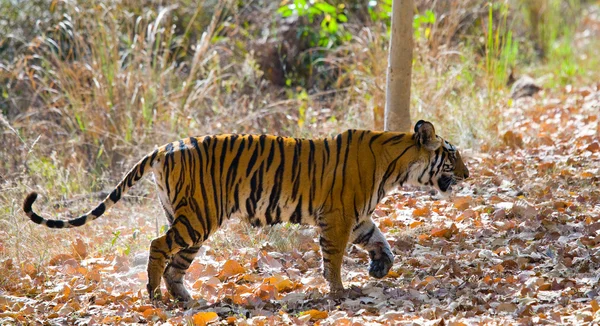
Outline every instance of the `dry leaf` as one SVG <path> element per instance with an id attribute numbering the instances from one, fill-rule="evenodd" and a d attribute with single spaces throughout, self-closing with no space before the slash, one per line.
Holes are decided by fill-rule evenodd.
<path id="1" fill-rule="evenodd" d="M 265 279 L 265 281 L 272 285 L 274 285 L 277 289 L 280 292 L 294 290 L 292 289 L 296 288 L 296 284 L 290 280 L 290 279 L 279 274 L 275 274 L 275 275 L 269 278 Z"/>
<path id="2" fill-rule="evenodd" d="M 501 303 L 497 306 L 496 307 L 496 311 L 501 312 L 506 312 L 510 313 L 514 312 L 517 308 L 517 307 L 515 304 L 511 303 L 503 302 L 505 303 Z"/>
<path id="3" fill-rule="evenodd" d="M 423 224 L 425 222 L 418 221 L 414 221 L 416 222 L 412 222 L 410 225 L 411 228 L 415 228 Z"/>
<path id="4" fill-rule="evenodd" d="M 155 318 L 165 321 L 167 318 L 165 311 L 160 308 L 153 308 L 145 310 L 142 314 L 146 320 L 152 320 Z"/>
<path id="5" fill-rule="evenodd" d="M 428 216 L 431 214 L 431 211 L 429 207 L 425 206 L 424 207 L 416 208 L 413 212 L 413 216 L 419 217 L 423 217 Z"/>
<path id="6" fill-rule="evenodd" d="M 49 264 L 50 266 L 54 266 L 66 264 L 71 264 L 78 265 L 78 264 L 75 259 L 75 257 L 69 254 L 58 254 L 50 259 Z"/>
<path id="7" fill-rule="evenodd" d="M 85 243 L 79 238 L 78 237 L 74 243 L 72 243 L 73 255 L 74 257 L 79 259 L 80 260 L 85 259 L 87 256 L 87 247 Z"/>
<path id="8" fill-rule="evenodd" d="M 514 149 L 517 148 L 523 148 L 524 144 L 522 137 L 520 134 L 512 131 L 508 131 L 503 135 L 502 139 L 505 145 Z"/>
<path id="9" fill-rule="evenodd" d="M 590 303 L 592 308 L 592 312 L 595 314 L 599 309 L 600 311 L 600 306 L 596 300 L 594 298 Z"/>
<path id="10" fill-rule="evenodd" d="M 245 269 L 238 262 L 234 260 L 227 260 L 224 265 L 222 269 L 217 276 L 221 281 L 223 281 L 228 278 L 235 275 L 245 273 Z"/>
<path id="11" fill-rule="evenodd" d="M 537 209 L 531 204 L 525 200 L 524 199 L 520 199 L 516 201 L 513 207 L 513 213 L 518 216 L 522 218 L 527 219 L 535 217 L 537 214 Z"/>
<path id="12" fill-rule="evenodd" d="M 192 320 L 195 326 L 203 326 L 208 324 L 209 323 L 215 322 L 219 320 L 217 313 L 213 312 L 199 312 L 195 314 L 194 314 L 192 318 Z"/>
<path id="13" fill-rule="evenodd" d="M 301 316 L 309 315 L 310 316 L 310 320 L 314 321 L 324 319 L 328 317 L 328 315 L 327 311 L 322 311 L 314 309 L 310 309 L 312 310 L 305 311 L 300 313 Z"/>
<path id="14" fill-rule="evenodd" d="M 470 206 L 473 199 L 471 196 L 467 196 L 463 197 L 455 197 L 453 201 L 454 205 L 454 207 L 461 211 L 466 209 Z"/>

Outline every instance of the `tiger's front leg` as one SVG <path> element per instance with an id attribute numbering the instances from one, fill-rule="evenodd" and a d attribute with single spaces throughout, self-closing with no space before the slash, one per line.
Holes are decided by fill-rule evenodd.
<path id="1" fill-rule="evenodd" d="M 321 230 L 320 243 L 323 260 L 323 271 L 324 277 L 329 284 L 330 290 L 330 295 L 336 298 L 344 297 L 344 289 L 341 276 L 341 268 L 345 251 L 351 232 L 351 219 L 346 222 L 342 217 L 337 214 L 333 214 L 330 216 L 323 216 L 318 224 Z"/>
<path id="2" fill-rule="evenodd" d="M 384 236 L 374 223 L 370 217 L 359 222 L 353 229 L 351 238 L 353 243 L 358 245 L 365 250 L 368 251 L 371 261 L 369 269 L 369 275 L 376 278 L 382 278 L 387 275 L 393 265 L 394 257 L 387 241 Z"/>

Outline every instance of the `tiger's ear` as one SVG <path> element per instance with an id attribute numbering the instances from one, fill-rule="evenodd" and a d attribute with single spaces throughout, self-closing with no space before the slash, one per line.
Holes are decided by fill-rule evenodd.
<path id="1" fill-rule="evenodd" d="M 419 120 L 415 125 L 414 130 L 416 139 L 419 146 L 421 146 L 430 151 L 434 151 L 441 146 L 441 140 L 437 137 L 435 133 L 435 129 L 432 123 L 423 120 Z"/>

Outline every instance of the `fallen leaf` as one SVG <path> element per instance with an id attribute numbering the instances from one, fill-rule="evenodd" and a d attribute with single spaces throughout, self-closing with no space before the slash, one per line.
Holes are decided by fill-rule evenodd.
<path id="1" fill-rule="evenodd" d="M 222 281 L 234 275 L 245 273 L 245 269 L 238 262 L 234 260 L 227 260 L 224 265 L 222 269 L 217 276 L 221 281 Z"/>
<path id="2" fill-rule="evenodd" d="M 595 152 L 593 153 L 600 151 L 600 144 L 598 142 L 594 142 L 586 147 L 586 151 Z"/>
<path id="3" fill-rule="evenodd" d="M 296 284 L 290 280 L 290 279 L 279 274 L 275 274 L 275 275 L 264 280 L 270 284 L 275 286 L 279 292 L 288 291 L 292 290 L 296 288 Z"/>
<path id="4" fill-rule="evenodd" d="M 155 315 L 158 319 L 165 321 L 167 318 L 165 311 L 160 308 L 153 308 L 145 310 L 142 314 L 146 320 L 152 320 Z"/>
<path id="5" fill-rule="evenodd" d="M 411 228 L 415 228 L 423 224 L 423 222 L 419 221 L 414 221 L 416 222 L 412 222 L 410 225 Z"/>
<path id="6" fill-rule="evenodd" d="M 78 237 L 74 243 L 72 243 L 73 255 L 74 257 L 79 259 L 80 260 L 85 259 L 87 256 L 87 247 L 85 243 L 79 238 Z"/>
<path id="7" fill-rule="evenodd" d="M 592 308 L 592 312 L 595 314 L 599 309 L 600 311 L 600 306 L 596 300 L 594 298 L 590 303 Z"/>
<path id="8" fill-rule="evenodd" d="M 515 304 L 511 303 L 503 302 L 505 303 L 501 303 L 496 306 L 496 311 L 501 312 L 506 312 L 510 313 L 514 312 L 517 308 L 517 307 Z"/>
<path id="9" fill-rule="evenodd" d="M 518 216 L 525 219 L 532 218 L 536 216 L 537 214 L 537 210 L 532 204 L 527 201 L 523 199 L 518 199 L 515 203 L 513 207 L 513 213 Z"/>
<path id="10" fill-rule="evenodd" d="M 217 313 L 213 312 L 199 312 L 195 314 L 194 314 L 192 318 L 192 320 L 195 326 L 203 326 L 209 324 L 207 323 L 215 322 L 219 320 Z"/>
<path id="11" fill-rule="evenodd" d="M 450 238 L 452 234 L 452 233 L 451 229 L 447 228 L 433 228 L 431 232 L 431 236 L 434 237 L 439 237 Z"/>
<path id="12" fill-rule="evenodd" d="M 60 265 L 65 264 L 65 263 L 78 265 L 79 264 L 75 261 L 75 257 L 69 254 L 60 254 L 56 255 L 50 259 L 49 264 L 51 266 L 56 266 Z"/>
<path id="13" fill-rule="evenodd" d="M 464 197 L 457 197 L 453 200 L 454 206 L 456 209 L 461 210 L 461 211 L 466 209 L 470 206 L 473 199 L 471 196 L 466 196 Z"/>
<path id="14" fill-rule="evenodd" d="M 328 317 L 328 312 L 326 311 L 322 311 L 314 309 L 312 309 L 300 313 L 301 316 L 309 315 L 310 316 L 310 320 L 314 321 L 324 319 Z"/>
<path id="15" fill-rule="evenodd" d="M 422 217 L 429 216 L 431 212 L 431 210 L 429 207 L 425 206 L 424 207 L 416 208 L 413 212 L 413 216 L 415 216 Z"/>

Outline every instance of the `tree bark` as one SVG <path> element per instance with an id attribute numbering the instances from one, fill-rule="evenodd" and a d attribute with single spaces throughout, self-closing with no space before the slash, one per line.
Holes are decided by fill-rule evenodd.
<path id="1" fill-rule="evenodd" d="M 386 102 L 385 113 L 385 124 L 384 129 L 387 131 L 411 131 L 410 110 L 411 75 L 412 70 L 413 36 L 413 27 L 412 29 L 414 0 L 393 0 L 392 9 L 392 17 L 387 74 Z"/>

